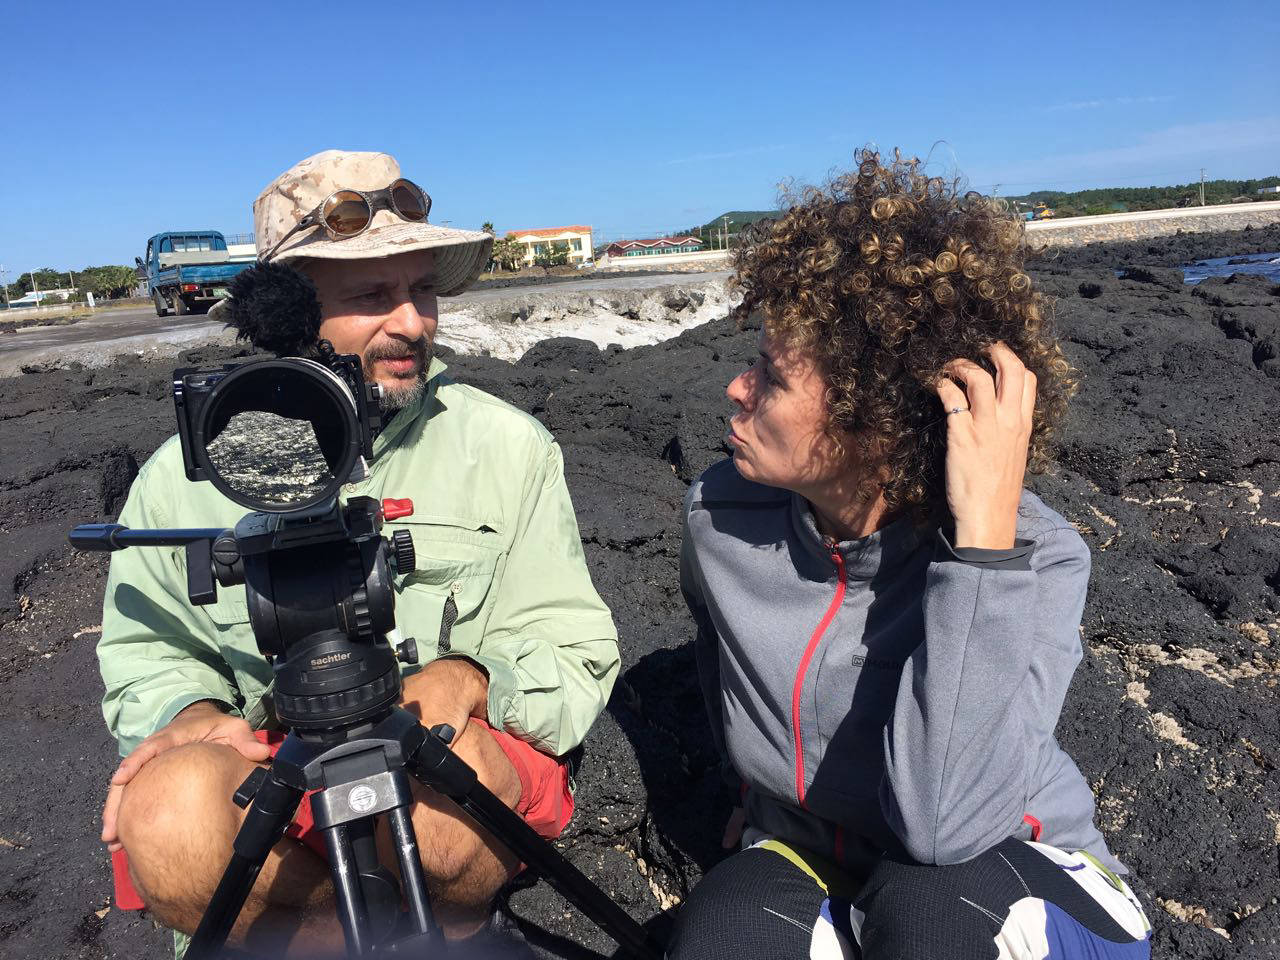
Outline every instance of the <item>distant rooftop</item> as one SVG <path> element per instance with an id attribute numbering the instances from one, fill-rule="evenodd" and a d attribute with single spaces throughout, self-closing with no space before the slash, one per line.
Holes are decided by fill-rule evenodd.
<path id="1" fill-rule="evenodd" d="M 571 225 L 558 227 L 541 228 L 507 231 L 507 235 L 522 236 L 552 236 L 566 232 L 587 233 L 592 232 L 592 227 L 585 225 Z"/>
<path id="2" fill-rule="evenodd" d="M 692 243 L 699 244 L 704 242 L 699 238 L 691 235 L 682 237 L 671 237 L 618 241 L 610 245 L 622 248 L 638 247 L 680 246 Z"/>

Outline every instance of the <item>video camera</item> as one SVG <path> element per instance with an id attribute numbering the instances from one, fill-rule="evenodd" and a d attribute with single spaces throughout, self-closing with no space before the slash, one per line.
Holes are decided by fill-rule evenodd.
<path id="1" fill-rule="evenodd" d="M 174 371 L 173 388 L 185 474 L 192 481 L 210 481 L 223 495 L 251 511 L 231 530 L 132 531 L 117 524 L 86 524 L 73 530 L 70 542 L 79 549 L 109 550 L 138 545 L 186 544 L 189 600 L 197 605 L 215 602 L 217 588 L 244 584 L 251 625 L 260 650 L 274 664 L 273 702 L 280 722 L 303 736 L 319 736 L 370 719 L 394 705 L 401 691 L 396 659 L 417 663 L 414 640 L 404 640 L 394 652 L 385 637 L 394 626 L 393 573 L 407 574 L 416 563 L 410 533 L 401 529 L 388 540 L 380 535 L 382 522 L 411 513 L 411 502 L 354 497 L 341 505 L 338 494 L 345 484 L 365 479 L 374 438 L 382 425 L 377 384 L 365 384 L 358 357 L 337 355 L 324 343 L 322 361 L 299 358 L 261 359 L 210 367 L 182 368 Z"/>

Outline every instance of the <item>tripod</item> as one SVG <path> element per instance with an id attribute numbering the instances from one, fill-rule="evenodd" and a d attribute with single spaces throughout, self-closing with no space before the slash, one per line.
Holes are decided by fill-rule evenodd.
<path id="1" fill-rule="evenodd" d="M 353 496 L 343 507 L 335 501 L 287 514 L 257 512 L 245 516 L 234 529 L 131 530 L 117 524 L 86 524 L 71 532 L 72 545 L 85 550 L 117 550 L 132 546 L 186 545 L 189 596 L 193 603 L 210 603 L 216 596 L 215 580 L 224 587 L 244 583 L 255 641 L 274 666 L 274 708 L 288 735 L 269 768 L 257 768 L 235 792 L 235 803 L 249 809 L 234 841 L 231 857 L 187 951 L 192 960 L 217 958 L 271 849 L 283 836 L 306 791 L 326 844 L 339 917 L 349 958 L 432 956 L 446 945 L 433 916 L 409 810 L 412 800 L 409 776 L 451 800 L 629 952 L 643 960 L 660 960 L 664 952 L 651 936 L 479 781 L 476 772 L 449 748 L 456 731 L 442 724 L 428 731 L 400 706 L 401 680 L 396 660 L 417 663 L 416 644 L 407 638 L 393 651 L 386 634 L 394 624 L 391 572 L 413 570 L 415 559 L 410 533 L 399 529 L 388 541 L 379 534 L 384 519 L 410 514 L 412 504 Z M 374 837 L 374 817 L 386 815 L 394 838 L 410 933 L 397 939 L 402 892 L 391 871 L 379 863 Z"/>
<path id="2" fill-rule="evenodd" d="M 334 744 L 304 740 L 291 731 L 269 769 L 256 769 L 236 793 L 235 802 L 250 809 L 234 842 L 232 858 L 193 937 L 188 956 L 195 960 L 217 956 L 272 846 L 283 836 L 306 789 L 316 790 L 310 800 L 317 824 L 324 832 L 339 914 L 350 957 L 429 956 L 444 943 L 432 914 L 408 808 L 412 801 L 407 774 L 453 801 L 635 956 L 657 960 L 663 953 L 646 932 L 478 780 L 475 771 L 449 749 L 455 730 L 444 724 L 427 731 L 408 712 L 395 707 L 366 733 Z M 388 940 L 399 916 L 400 892 L 390 872 L 379 864 L 373 842 L 373 816 L 387 815 L 395 843 L 412 933 L 392 942 Z"/>

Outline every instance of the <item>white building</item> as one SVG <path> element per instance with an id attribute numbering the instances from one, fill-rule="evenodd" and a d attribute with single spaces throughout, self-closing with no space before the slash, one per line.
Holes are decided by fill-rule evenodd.
<path id="1" fill-rule="evenodd" d="M 555 244 L 565 244 L 568 252 L 568 263 L 579 264 L 592 258 L 592 227 L 583 225 L 573 225 L 560 227 L 508 231 L 507 236 L 517 239 L 525 248 L 524 265 L 533 265 L 540 256 Z"/>
<path id="2" fill-rule="evenodd" d="M 12 300 L 9 305 L 12 308 L 38 306 L 49 301 L 60 302 L 66 302 L 71 295 L 75 293 L 75 288 L 56 288 L 51 290 L 32 291 L 20 298 Z"/>

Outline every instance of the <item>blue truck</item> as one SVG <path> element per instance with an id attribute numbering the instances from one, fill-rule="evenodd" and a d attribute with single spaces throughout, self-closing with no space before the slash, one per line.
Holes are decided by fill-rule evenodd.
<path id="1" fill-rule="evenodd" d="M 234 277 L 255 263 L 253 255 L 237 256 L 229 252 L 225 236 L 217 230 L 158 233 L 148 240 L 145 260 L 135 257 L 140 276 L 144 276 L 158 316 L 163 317 L 172 313 L 179 316 L 205 312 L 216 302 L 227 295 L 227 289 Z"/>

